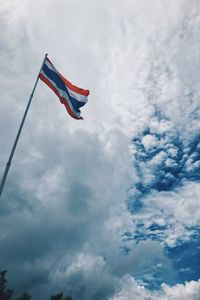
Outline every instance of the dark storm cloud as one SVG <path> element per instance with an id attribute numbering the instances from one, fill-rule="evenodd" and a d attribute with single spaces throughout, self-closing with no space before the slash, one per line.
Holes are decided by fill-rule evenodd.
<path id="1" fill-rule="evenodd" d="M 44 142 L 41 134 L 39 159 L 32 154 L 32 146 L 29 147 L 29 154 L 23 159 L 20 154 L 16 155 L 17 159 L 12 163 L 16 166 L 8 178 L 2 203 L 1 220 L 1 267 L 8 269 L 10 282 L 18 293 L 28 289 L 38 299 L 48 299 L 50 293 L 55 293 L 59 288 L 71 293 L 76 297 L 84 299 L 95 297 L 99 299 L 106 298 L 114 289 L 115 276 L 112 270 L 107 269 L 106 262 L 104 267 L 93 264 L 97 274 L 92 280 L 98 282 L 102 272 L 105 279 L 101 279 L 102 283 L 97 285 L 91 283 L 93 268 L 89 277 L 85 277 L 85 272 L 84 268 L 76 271 L 62 278 L 54 276 L 57 271 L 62 273 L 63 269 L 67 271 L 73 261 L 83 250 L 87 243 L 91 246 L 86 250 L 91 252 L 96 239 L 104 246 L 91 255 L 92 260 L 99 252 L 100 260 L 105 248 L 104 235 L 111 234 L 105 230 L 104 224 L 110 214 L 110 209 L 115 201 L 116 204 L 120 201 L 121 187 L 120 181 L 113 182 L 112 177 L 117 173 L 119 179 L 119 171 L 115 163 L 118 153 L 109 153 L 105 150 L 101 141 L 94 135 L 81 131 L 77 131 L 75 139 L 71 134 L 65 134 L 62 138 L 55 134 L 51 135 L 51 147 L 48 147 L 48 135 Z M 70 143 L 62 147 L 58 146 L 65 137 Z M 114 192 L 119 195 L 113 199 L 110 195 Z M 41 286 L 41 296 L 38 296 L 38 285 Z M 121 168 L 123 182 L 127 181 Z M 111 246 L 106 239 L 107 249 Z M 22 273 L 20 277 L 16 276 L 19 272 Z M 16 179 L 21 176 L 20 182 Z M 86 257 L 82 256 L 83 263 Z M 105 233 L 101 232 L 104 227 Z M 90 264 L 90 255 L 88 262 Z M 59 182 L 59 190 L 57 187 Z"/>

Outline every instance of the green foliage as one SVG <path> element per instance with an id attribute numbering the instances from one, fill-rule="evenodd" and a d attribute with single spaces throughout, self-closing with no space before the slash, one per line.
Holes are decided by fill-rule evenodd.
<path id="1" fill-rule="evenodd" d="M 5 270 L 0 272 L 0 299 L 3 300 L 7 300 L 11 299 L 13 291 L 11 289 L 7 288 L 7 281 L 5 275 L 6 277 L 7 270 L 6 272 Z"/>
<path id="2" fill-rule="evenodd" d="M 71 296 L 64 296 L 63 293 L 60 293 L 56 295 L 54 297 L 54 294 L 51 298 L 51 300 L 73 300 Z"/>

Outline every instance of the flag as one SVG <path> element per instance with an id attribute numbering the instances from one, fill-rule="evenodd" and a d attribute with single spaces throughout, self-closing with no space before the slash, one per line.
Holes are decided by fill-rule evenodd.
<path id="1" fill-rule="evenodd" d="M 74 85 L 65 78 L 60 73 L 54 66 L 48 58 L 46 57 L 40 72 L 39 74 L 39 78 L 48 85 L 50 89 L 52 89 L 55 94 L 59 97 L 60 101 L 64 105 L 68 112 L 70 116 L 76 119 L 83 119 L 80 114 L 80 107 L 84 106 L 85 105 L 87 101 L 87 97 L 89 94 L 89 90 L 86 90 L 78 87 Z"/>

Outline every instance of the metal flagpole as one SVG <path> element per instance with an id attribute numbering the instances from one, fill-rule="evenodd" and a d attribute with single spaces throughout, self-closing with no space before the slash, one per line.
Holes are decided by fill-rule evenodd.
<path id="1" fill-rule="evenodd" d="M 38 75 L 35 83 L 31 94 L 26 108 L 24 114 L 19 128 L 13 145 L 8 161 L 6 165 L 6 167 L 1 181 L 0 188 L 0 197 L 1 197 L 4 186 L 8 173 L 9 169 L 11 165 L 12 159 L 17 145 L 23 126 L 28 112 L 34 93 L 39 79 L 39 75 L 46 59 L 48 54 L 45 54 L 44 60 L 43 61 Z"/>

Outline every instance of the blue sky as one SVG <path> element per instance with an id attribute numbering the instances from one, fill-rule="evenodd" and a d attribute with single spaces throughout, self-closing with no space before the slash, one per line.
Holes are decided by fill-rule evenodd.
<path id="1" fill-rule="evenodd" d="M 21 118 L 45 53 L 60 71 L 64 75 L 76 85 L 90 90 L 89 102 L 82 109 L 83 122 L 71 119 L 56 97 L 43 83 L 39 82 L 10 171 L 0 203 L 0 269 L 8 269 L 8 279 L 17 296 L 24 291 L 30 292 L 35 300 L 48 300 L 51 294 L 62 291 L 82 300 L 143 300 L 150 299 L 173 300 L 199 299 L 200 291 L 200 227 L 200 187 L 199 183 L 200 159 L 200 109 L 199 98 L 200 66 L 199 35 L 200 29 L 199 0 L 186 1 L 136 0 L 132 1 L 60 0 L 26 1 L 8 0 L 2 2 L 0 8 L 0 64 L 1 68 L 0 81 L 1 94 L 0 109 L 0 171 L 2 175 Z"/>

